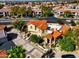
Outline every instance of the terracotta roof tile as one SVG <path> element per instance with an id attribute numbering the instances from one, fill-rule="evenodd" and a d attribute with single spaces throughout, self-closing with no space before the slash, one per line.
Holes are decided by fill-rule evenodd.
<path id="1" fill-rule="evenodd" d="M 8 55 L 6 51 L 4 50 L 0 50 L 0 58 L 7 58 Z"/>
<path id="2" fill-rule="evenodd" d="M 56 30 L 55 32 L 54 30 L 52 34 L 47 34 L 45 37 L 48 39 L 54 38 L 55 39 L 59 37 L 62 33 L 61 33 Z"/>
<path id="3" fill-rule="evenodd" d="M 29 20 L 29 22 L 27 23 L 32 24 L 34 25 L 42 30 L 43 30 L 47 29 L 48 25 L 47 27 L 47 20 Z"/>
<path id="4" fill-rule="evenodd" d="M 52 35 L 54 39 L 58 38 L 62 33 L 58 32 L 59 31 L 54 31 Z"/>
<path id="5" fill-rule="evenodd" d="M 52 34 L 47 34 L 45 37 L 48 39 L 52 39 L 52 37 L 53 39 Z"/>

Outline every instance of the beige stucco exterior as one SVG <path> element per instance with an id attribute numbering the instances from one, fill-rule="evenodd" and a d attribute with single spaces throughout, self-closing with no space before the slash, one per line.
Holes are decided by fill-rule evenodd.
<path id="1" fill-rule="evenodd" d="M 42 37 L 46 31 L 44 30 L 42 30 L 38 28 L 34 25 L 33 24 L 29 24 L 28 27 L 28 31 L 32 33 L 30 34 L 35 34 Z"/>

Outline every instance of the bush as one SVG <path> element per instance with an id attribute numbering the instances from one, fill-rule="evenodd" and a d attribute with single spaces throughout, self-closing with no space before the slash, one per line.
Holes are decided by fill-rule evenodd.
<path id="1" fill-rule="evenodd" d="M 31 35 L 30 39 L 32 42 L 41 44 L 43 41 L 43 39 L 42 38 L 37 36 L 38 35 Z"/>
<path id="2" fill-rule="evenodd" d="M 76 24 L 72 19 L 70 23 L 71 25 L 72 26 L 76 26 Z"/>
<path id="3" fill-rule="evenodd" d="M 7 50 L 8 54 L 9 54 L 8 58 L 25 58 L 25 49 L 24 49 L 20 46 L 16 46 L 14 47 L 13 47 L 9 50 Z"/>
<path id="4" fill-rule="evenodd" d="M 75 46 L 71 40 L 71 38 L 69 37 L 63 37 L 63 39 L 59 39 L 59 43 L 58 41 L 59 44 L 59 48 L 60 46 L 61 50 L 67 51 L 71 51 L 75 50 Z"/>

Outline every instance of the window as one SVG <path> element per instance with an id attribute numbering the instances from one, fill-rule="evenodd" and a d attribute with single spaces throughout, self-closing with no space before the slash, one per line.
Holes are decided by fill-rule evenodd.
<path id="1" fill-rule="evenodd" d="M 35 25 L 35 29 L 36 31 L 36 27 Z"/>
<path id="2" fill-rule="evenodd" d="M 30 29 L 32 29 L 32 26 L 30 26 Z"/>

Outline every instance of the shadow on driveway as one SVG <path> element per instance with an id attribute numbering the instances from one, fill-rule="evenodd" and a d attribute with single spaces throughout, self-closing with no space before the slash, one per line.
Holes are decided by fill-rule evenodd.
<path id="1" fill-rule="evenodd" d="M 10 33 L 8 34 L 7 35 L 8 41 L 10 41 L 17 38 L 18 34 L 14 33 Z"/>

